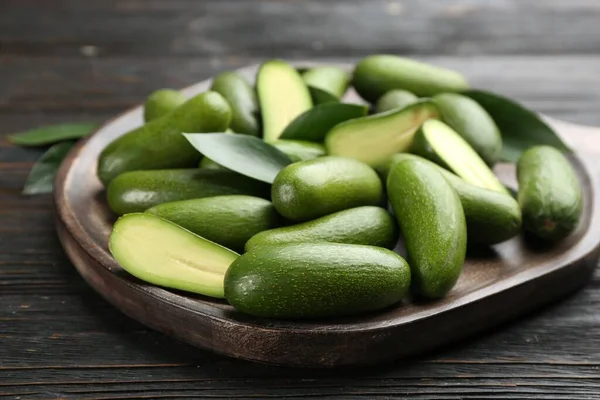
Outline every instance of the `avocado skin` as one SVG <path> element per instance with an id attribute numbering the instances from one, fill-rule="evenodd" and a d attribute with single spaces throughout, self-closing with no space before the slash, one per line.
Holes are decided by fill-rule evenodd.
<path id="1" fill-rule="evenodd" d="M 358 62 L 353 72 L 353 85 L 360 96 L 368 102 L 374 103 L 383 95 L 393 89 L 403 89 L 411 92 L 420 97 L 429 96 L 444 92 L 456 92 L 468 89 L 469 85 L 465 78 L 457 72 L 429 64 L 414 60 L 393 55 L 383 54 L 379 55 L 372 55 L 365 57 Z"/>
<path id="2" fill-rule="evenodd" d="M 410 284 L 410 269 L 404 259 L 390 250 L 371 246 L 330 243 L 294 243 L 281 245 L 259 247 L 244 254 L 231 264 L 225 275 L 224 283 L 226 299 L 239 311 L 256 316 L 272 318 L 292 318 L 296 319 L 338 317 L 378 310 L 399 302 L 407 294 Z"/>
<path id="3" fill-rule="evenodd" d="M 303 79 L 309 88 L 314 104 L 320 104 L 328 102 L 337 101 L 343 97 L 349 85 L 351 77 L 349 73 L 342 68 L 331 66 L 322 66 L 311 68 L 302 74 Z M 319 90 L 313 91 L 314 88 Z M 325 92 L 325 94 L 320 93 Z"/>
<path id="4" fill-rule="evenodd" d="M 409 159 L 416 159 L 436 168 L 454 189 L 460 199 L 466 219 L 468 244 L 492 245 L 505 241 L 519 234 L 522 224 L 521 210 L 516 200 L 510 195 L 472 185 L 449 171 L 421 157 L 406 153 L 399 153 L 392 157 L 389 162 L 378 170 L 385 181 L 392 166 L 401 161 Z"/>
<path id="5" fill-rule="evenodd" d="M 230 107 L 223 97 L 215 92 L 209 91 L 195 96 L 173 111 L 126 133 L 109 144 L 101 153 L 98 161 L 97 172 L 99 178 L 105 186 L 120 174 L 128 171 L 194 167 L 198 164 L 201 155 L 187 140 L 181 132 L 195 133 L 204 132 L 222 132 L 229 126 L 231 115 Z"/>
<path id="6" fill-rule="evenodd" d="M 108 204 L 112 211 L 118 215 L 135 212 L 142 212 L 155 205 L 174 201 L 223 195 L 244 194 L 268 199 L 269 185 L 231 171 L 220 170 L 195 169 L 181 169 L 134 171 L 121 174 L 110 183 L 107 189 L 107 198 Z"/>
<path id="7" fill-rule="evenodd" d="M 480 104 L 468 97 L 455 93 L 443 93 L 433 97 L 441 114 L 442 120 L 466 140 L 488 165 L 493 166 L 500 158 L 502 147 L 502 139 L 500 131 L 491 117 Z"/>
<path id="8" fill-rule="evenodd" d="M 524 229 L 544 240 L 551 241 L 557 241 L 565 238 L 575 230 L 580 220 L 583 206 L 581 185 L 572 166 L 565 156 L 554 147 L 543 145 L 531 147 L 522 154 L 517 164 L 517 176 L 519 187 L 517 199 L 522 211 Z"/>
<path id="9" fill-rule="evenodd" d="M 242 252 L 245 244 L 250 238 L 261 232 L 281 226 L 282 220 L 270 201 L 260 198 L 244 195 L 226 195 L 162 203 L 145 211 L 168 220 L 200 236 L 237 252 Z"/>
<path id="10" fill-rule="evenodd" d="M 393 249 L 398 241 L 398 228 L 395 220 L 385 209 L 373 206 L 364 206 L 350 209 L 331 214 L 320 218 L 299 224 L 264 231 L 255 235 L 246 243 L 245 250 L 250 251 L 257 247 L 298 242 L 325 242 L 369 245 Z"/>
<path id="11" fill-rule="evenodd" d="M 459 197 L 451 186 L 435 168 L 422 161 L 413 159 L 399 162 L 392 167 L 387 179 L 387 191 L 389 199 L 398 221 L 408 255 L 407 259 L 411 269 L 413 285 L 416 293 L 428 298 L 440 298 L 447 294 L 455 285 L 461 273 L 465 258 L 467 239 L 467 231 L 465 217 Z"/>
<path id="12" fill-rule="evenodd" d="M 419 98 L 412 93 L 408 91 L 399 89 L 395 89 L 386 93 L 381 97 L 378 100 L 375 107 L 377 113 L 386 112 L 395 109 L 400 109 L 405 107 L 417 101 Z"/>
<path id="13" fill-rule="evenodd" d="M 238 73 L 230 71 L 226 71 L 218 75 L 213 81 L 211 85 L 211 90 L 221 94 L 229 104 L 231 108 L 232 116 L 230 127 L 234 132 L 244 134 L 261 137 L 261 130 L 259 116 L 259 105 L 256 93 L 249 81 Z"/>
<path id="14" fill-rule="evenodd" d="M 144 121 L 147 122 L 161 117 L 176 109 L 186 101 L 186 97 L 179 91 L 171 89 L 158 89 L 149 95 L 144 105 Z"/>
<path id="15" fill-rule="evenodd" d="M 327 156 L 311 160 L 297 162 L 289 165 L 279 172 L 272 185 L 271 192 L 271 199 L 278 212 L 290 221 L 303 222 L 346 209 L 366 205 L 377 205 L 381 204 L 383 196 L 382 184 L 377 174 L 371 167 L 359 161 L 353 159 L 333 156 Z"/>

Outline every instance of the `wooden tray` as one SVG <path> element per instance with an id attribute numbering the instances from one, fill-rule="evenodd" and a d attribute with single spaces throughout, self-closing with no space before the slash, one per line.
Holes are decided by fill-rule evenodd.
<path id="1" fill-rule="evenodd" d="M 56 224 L 61 243 L 78 271 L 93 288 L 124 313 L 148 326 L 191 344 L 234 357 L 262 362 L 295 366 L 326 367 L 383 362 L 424 351 L 483 330 L 559 298 L 580 287 L 587 281 L 597 262 L 600 246 L 600 220 L 597 179 L 598 169 L 592 158 L 579 155 L 572 160 L 584 189 L 584 207 L 581 225 L 569 239 L 554 247 L 541 249 L 518 237 L 491 248 L 487 254 L 469 255 L 462 274 L 455 288 L 442 300 L 425 303 L 408 303 L 364 316 L 327 321 L 305 322 L 282 321 L 254 318 L 238 313 L 224 302 L 152 286 L 138 280 L 122 270 L 108 251 L 107 242 L 115 218 L 106 205 L 104 190 L 96 176 L 96 164 L 99 153 L 111 140 L 142 123 L 142 107 L 137 107 L 103 125 L 90 137 L 76 146 L 62 165 L 55 185 Z M 571 145 L 584 145 L 588 149 L 594 145 L 588 139 L 595 130 L 548 119 Z M 503 181 L 515 185 L 514 166 L 502 165 L 496 170 Z M 208 90 L 210 82 L 206 81 L 183 90 L 189 96 Z M 254 80 L 256 65 L 240 70 Z M 348 93 L 350 100 L 359 101 L 355 93 Z"/>

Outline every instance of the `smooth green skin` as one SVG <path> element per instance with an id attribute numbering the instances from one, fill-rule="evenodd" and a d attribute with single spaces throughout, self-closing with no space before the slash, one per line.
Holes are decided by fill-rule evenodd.
<path id="1" fill-rule="evenodd" d="M 491 117 L 484 108 L 471 98 L 455 93 L 443 93 L 433 97 L 441 114 L 441 119 L 465 139 L 489 166 L 493 165 L 500 160 L 502 149 L 502 137 L 500 131 Z"/>
<path id="2" fill-rule="evenodd" d="M 128 172 L 120 175 L 111 182 L 107 189 L 107 195 L 108 205 L 115 214 L 119 215 L 136 212 L 141 212 L 159 204 L 186 199 L 209 197 L 213 196 L 242 194 L 260 197 L 268 199 L 269 185 L 231 171 L 220 170 L 194 169 L 153 170 Z"/>
<path id="3" fill-rule="evenodd" d="M 399 109 L 404 108 L 409 105 L 417 101 L 419 98 L 412 93 L 408 91 L 399 89 L 395 89 L 388 92 L 383 95 L 377 102 L 375 108 L 377 113 L 381 113 L 389 111 L 395 109 Z"/>
<path id="4" fill-rule="evenodd" d="M 119 175 L 125 172 L 139 170 L 150 170 L 194 167 L 198 165 L 201 155 L 187 140 L 181 133 L 222 132 L 228 127 L 231 119 L 230 107 L 224 98 L 216 92 L 207 91 L 192 98 L 170 113 L 143 125 L 126 133 L 108 145 L 100 155 L 98 163 L 98 176 L 102 182 L 106 186 Z"/>
<path id="5" fill-rule="evenodd" d="M 449 171 L 424 158 L 408 153 L 399 153 L 391 158 L 389 162 L 377 170 L 385 182 L 390 170 L 396 163 L 409 159 L 419 160 L 435 168 L 448 182 L 456 192 L 462 204 L 467 226 L 468 242 L 485 245 L 493 245 L 507 240 L 519 234 L 522 223 L 521 211 L 518 203 L 512 196 L 483 188 L 470 184 Z"/>
<path id="6" fill-rule="evenodd" d="M 158 286 L 186 291 L 216 298 L 224 298 L 224 276 L 229 266 L 240 255 L 232 251 L 196 235 L 173 223 L 153 215 L 144 213 L 133 213 L 121 217 L 114 223 L 109 242 L 109 248 L 111 253 L 122 268 L 139 279 Z"/>
<path id="7" fill-rule="evenodd" d="M 260 198 L 244 195 L 228 195 L 185 200 L 160 204 L 145 211 L 156 215 L 179 225 L 198 235 L 235 251 L 242 252 L 247 241 L 252 237 L 260 232 L 276 228 L 282 225 L 282 219 L 276 211 L 270 201 Z"/>
<path id="8" fill-rule="evenodd" d="M 216 170 L 229 170 L 211 159 L 207 157 L 203 157 L 200 162 L 199 164 L 199 168 L 203 169 Z"/>
<path id="9" fill-rule="evenodd" d="M 517 175 L 519 186 L 518 201 L 522 211 L 524 229 L 547 241 L 557 241 L 563 239 L 575 230 L 580 220 L 583 206 L 582 199 L 583 195 L 581 185 L 572 165 L 560 151 L 553 147 L 545 145 L 539 145 L 530 148 L 524 152 L 517 164 Z"/>
<path id="10" fill-rule="evenodd" d="M 395 220 L 384 208 L 372 206 L 363 206 L 342 211 L 299 224 L 264 231 L 252 237 L 245 245 L 245 250 L 250 251 L 256 247 L 297 242 L 325 242 L 369 245 L 393 249 L 398 241 L 398 228 Z"/>
<path id="11" fill-rule="evenodd" d="M 307 141 L 279 139 L 271 144 L 284 153 L 294 162 L 314 159 L 326 155 L 326 150 L 322 144 Z"/>
<path id="12" fill-rule="evenodd" d="M 397 218 L 404 240 L 412 275 L 414 289 L 419 294 L 428 298 L 441 298 L 453 288 L 459 277 L 464 263 L 467 241 L 467 229 L 464 212 L 459 198 L 456 192 L 436 168 L 418 160 L 405 160 L 395 164 L 388 175 L 387 184 L 387 191 L 390 203 Z"/>
<path id="13" fill-rule="evenodd" d="M 353 75 L 353 86 L 361 97 L 369 102 L 374 103 L 383 95 L 393 89 L 402 89 L 411 92 L 420 97 L 429 96 L 444 92 L 457 92 L 468 89 L 469 85 L 465 78 L 460 73 L 447 69 L 410 59 L 392 55 L 371 55 L 360 60 L 355 67 Z"/>
<path id="14" fill-rule="evenodd" d="M 309 90 L 298 71 L 282 60 L 271 60 L 262 64 L 257 75 L 256 86 L 262 117 L 263 139 L 268 142 L 272 142 L 278 139 L 287 125 L 304 112 L 313 107 L 313 103 Z"/>
<path id="15" fill-rule="evenodd" d="M 423 122 L 429 119 L 436 119 L 439 115 L 437 108 L 431 100 L 420 100 L 402 109 L 395 109 L 387 112 L 354 119 L 338 124 L 327 133 L 325 140 L 325 146 L 328 154 L 357 159 L 371 166 L 376 167 L 384 163 L 396 153 L 409 150 L 412 146 L 414 135 Z"/>
<path id="16" fill-rule="evenodd" d="M 213 81 L 211 85 L 211 90 L 221 94 L 230 105 L 232 113 L 232 117 L 230 127 L 236 133 L 246 134 L 261 137 L 261 130 L 259 114 L 259 105 L 257 96 L 254 88 L 247 79 L 238 73 L 230 71 L 226 71 L 218 75 Z"/>
<path id="17" fill-rule="evenodd" d="M 332 95 L 328 98 L 318 94 L 315 97 L 315 92 L 311 91 L 312 96 L 315 104 L 320 104 L 324 102 L 339 101 L 345 94 L 349 86 L 351 78 L 350 74 L 342 68 L 330 66 L 322 66 L 312 68 L 303 73 L 302 77 L 309 89 L 315 88 Z"/>
<path id="18" fill-rule="evenodd" d="M 407 295 L 411 279 L 410 268 L 404 259 L 390 250 L 372 246 L 329 243 L 295 243 L 280 245 L 259 247 L 244 254 L 230 266 L 225 276 L 225 298 L 239 311 L 256 316 L 272 318 L 296 318 L 301 319 L 335 317 L 359 314 L 384 308 L 399 302 Z"/>
<path id="19" fill-rule="evenodd" d="M 377 173 L 367 165 L 352 159 L 330 156 L 294 163 L 286 167 L 278 173 L 272 185 L 271 192 L 271 199 L 278 212 L 290 221 L 301 222 L 310 220 L 339 211 L 365 205 L 380 205 L 383 197 L 382 185 Z"/>
<path id="20" fill-rule="evenodd" d="M 180 91 L 172 89 L 160 89 L 150 94 L 144 105 L 144 121 L 147 122 L 164 116 L 168 114 L 186 102 L 186 98 Z"/>

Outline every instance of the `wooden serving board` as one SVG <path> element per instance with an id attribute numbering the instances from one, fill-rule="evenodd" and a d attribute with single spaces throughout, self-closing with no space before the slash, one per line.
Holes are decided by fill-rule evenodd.
<path id="1" fill-rule="evenodd" d="M 74 148 L 61 166 L 55 185 L 56 226 L 62 245 L 78 271 L 93 288 L 124 313 L 148 326 L 191 344 L 230 356 L 261 362 L 304 367 L 329 367 L 383 362 L 418 353 L 489 328 L 570 293 L 587 282 L 600 254 L 600 220 L 598 188 L 600 169 L 590 152 L 596 148 L 600 154 L 600 129 L 581 127 L 547 118 L 569 145 L 583 150 L 571 158 L 584 190 L 584 207 L 580 225 L 573 235 L 558 245 L 542 248 L 521 236 L 493 247 L 483 254 L 469 254 L 462 274 L 453 290 L 444 299 L 428 302 L 408 301 L 385 310 L 356 317 L 316 321 L 286 321 L 255 318 L 237 312 L 225 302 L 149 285 L 127 274 L 110 255 L 107 242 L 115 217 L 106 205 L 104 189 L 96 176 L 97 158 L 104 147 L 117 137 L 142 123 L 142 107 L 139 106 L 108 122 Z M 516 187 L 514 165 L 499 165 L 496 171 L 504 182 Z M 210 81 L 204 81 L 183 90 L 186 95 L 191 96 L 209 89 Z M 254 80 L 256 65 L 239 71 Z M 360 101 L 357 95 L 351 91 L 347 100 Z M 305 67 L 315 63 L 301 63 Z"/>

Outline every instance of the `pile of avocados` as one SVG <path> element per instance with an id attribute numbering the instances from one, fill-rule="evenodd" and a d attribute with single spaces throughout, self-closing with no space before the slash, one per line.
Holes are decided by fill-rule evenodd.
<path id="1" fill-rule="evenodd" d="M 297 319 L 332 318 L 359 314 L 398 305 L 410 295 L 434 301 L 447 295 L 460 277 L 468 246 L 491 246 L 508 240 L 524 232 L 550 244 L 567 238 L 577 227 L 582 213 L 582 189 L 573 168 L 563 152 L 549 145 L 531 145 L 520 157 L 517 164 L 518 193 L 509 191 L 492 170 L 501 157 L 503 137 L 492 116 L 476 101 L 460 93 L 470 86 L 460 73 L 395 55 L 371 55 L 360 60 L 351 72 L 333 65 L 299 69 L 280 59 L 268 60 L 259 66 L 254 84 L 237 72 L 226 71 L 214 78 L 210 89 L 187 99 L 179 90 L 163 89 L 153 92 L 144 105 L 144 124 L 112 141 L 101 153 L 96 174 L 105 186 L 108 205 L 118 217 L 110 234 L 109 249 L 118 263 L 133 276 L 152 285 L 224 299 L 241 313 L 268 318 Z M 218 163 L 203 155 L 187 137 L 207 134 L 237 139 L 221 142 L 232 157 L 220 157 Z M 353 88 L 368 105 L 344 104 L 345 94 Z M 257 166 L 273 172 L 272 179 L 254 175 Z M 400 240 L 407 253 L 405 258 L 394 251 Z M 235 154 L 253 162 L 240 163 Z"/>

